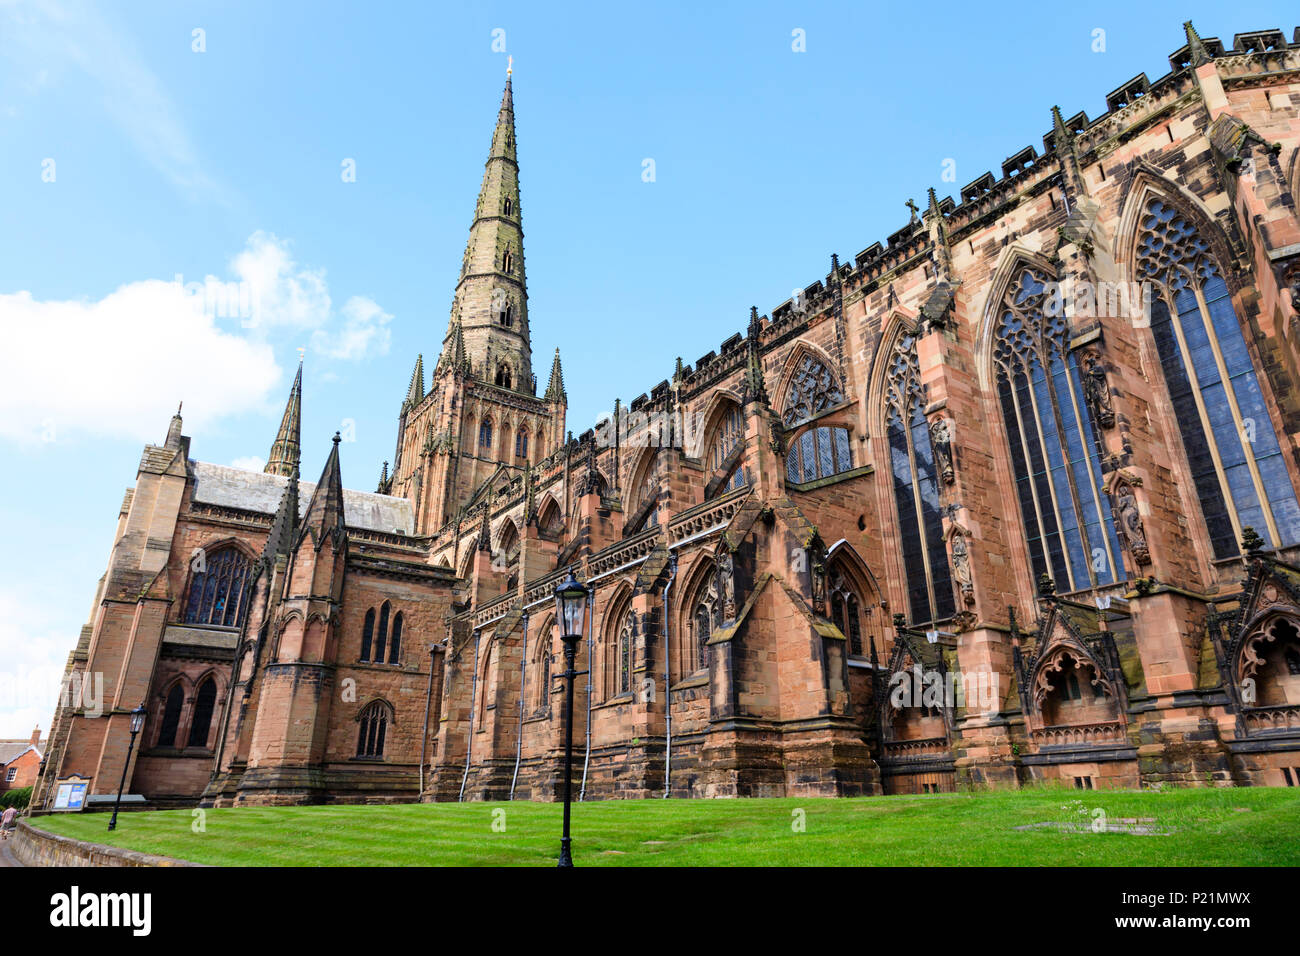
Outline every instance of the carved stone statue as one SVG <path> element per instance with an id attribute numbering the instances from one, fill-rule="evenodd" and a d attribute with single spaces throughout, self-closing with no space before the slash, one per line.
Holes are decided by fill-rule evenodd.
<path id="1" fill-rule="evenodd" d="M 1089 353 L 1084 358 L 1083 390 L 1097 427 L 1106 428 L 1113 426 L 1115 419 L 1111 397 L 1105 371 L 1096 353 Z"/>
<path id="2" fill-rule="evenodd" d="M 718 560 L 718 580 L 719 588 L 723 601 L 723 616 L 725 621 L 734 621 L 737 612 L 735 594 L 735 576 L 734 559 L 731 553 L 726 552 Z"/>
<path id="3" fill-rule="evenodd" d="M 814 613 L 825 616 L 826 612 L 826 567 L 820 560 L 814 559 L 811 568 L 812 601 Z"/>
<path id="4" fill-rule="evenodd" d="M 1144 565 L 1151 562 L 1143 525 L 1134 490 L 1126 481 L 1116 487 L 1115 510 L 1118 528 L 1122 540 L 1137 564 Z"/>
<path id="5" fill-rule="evenodd" d="M 941 477 L 945 484 L 953 484 L 955 477 L 952 453 L 952 422 L 946 418 L 938 418 L 930 424 L 930 438 L 936 461 L 939 466 Z"/>
<path id="6" fill-rule="evenodd" d="M 962 594 L 964 602 L 968 605 L 974 605 L 974 595 L 973 580 L 970 565 L 969 550 L 965 533 L 958 530 L 952 537 L 951 553 L 952 559 L 952 572 Z"/>

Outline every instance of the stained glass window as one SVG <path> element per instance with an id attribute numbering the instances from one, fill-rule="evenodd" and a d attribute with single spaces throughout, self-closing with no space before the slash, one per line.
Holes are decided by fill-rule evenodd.
<path id="1" fill-rule="evenodd" d="M 185 619 L 185 623 L 237 627 L 243 625 L 245 589 L 251 562 L 239 551 L 231 546 L 205 556 L 201 566 L 203 570 L 195 572 L 192 577 Z"/>
<path id="2" fill-rule="evenodd" d="M 1077 359 L 1068 346 L 1069 329 L 1058 297 L 1049 299 L 1049 289 L 1043 276 L 1026 265 L 1015 274 L 1003 298 L 995 331 L 993 354 L 998 392 L 1016 480 L 1016 488 L 1034 580 L 1047 573 L 1062 591 L 1094 587 L 1119 581 L 1120 551 L 1108 500 L 1103 490 L 1098 443 L 1087 404 Z"/>
<path id="3" fill-rule="evenodd" d="M 361 714 L 357 750 L 357 757 L 383 757 L 385 740 L 389 716 L 387 707 L 381 701 L 374 701 L 365 708 Z"/>
<path id="4" fill-rule="evenodd" d="M 1149 199 L 1139 229 L 1136 254 L 1137 277 L 1152 284 L 1151 327 L 1203 515 L 1216 559 L 1237 556 L 1243 528 L 1250 526 L 1271 546 L 1286 546 L 1300 542 L 1300 509 L 1223 274 L 1207 242 L 1188 219 L 1162 198 Z"/>
<path id="5" fill-rule="evenodd" d="M 835 377 L 825 365 L 814 357 L 805 355 L 800 361 L 785 397 L 784 425 L 789 428 L 814 418 L 822 412 L 841 404 L 845 401 L 845 396 Z"/>
<path id="6" fill-rule="evenodd" d="M 819 427 L 808 429 L 791 442 L 787 455 L 787 479 L 792 482 L 801 483 L 829 476 L 853 469 L 853 463 L 848 430 L 840 427 Z"/>
<path id="7" fill-rule="evenodd" d="M 216 700 L 216 684 L 212 677 L 207 677 L 200 686 L 195 697 L 195 705 L 188 738 L 188 747 L 206 747 Z"/>
<path id="8" fill-rule="evenodd" d="M 735 448 L 744 441 L 744 418 L 742 409 L 738 406 L 732 406 L 726 412 L 711 445 L 708 462 L 711 471 L 716 471 L 724 466 Z M 743 456 L 733 467 L 725 482 L 718 490 L 717 495 L 740 488 L 748 482 Z"/>
<path id="9" fill-rule="evenodd" d="M 911 625 L 917 625 L 950 618 L 954 614 L 955 605 L 948 557 L 943 535 L 939 486 L 928 424 L 924 415 L 925 397 L 915 350 L 916 335 L 907 332 L 897 340 L 890 363 L 885 392 L 886 423 L 894 497 L 897 509 Z"/>

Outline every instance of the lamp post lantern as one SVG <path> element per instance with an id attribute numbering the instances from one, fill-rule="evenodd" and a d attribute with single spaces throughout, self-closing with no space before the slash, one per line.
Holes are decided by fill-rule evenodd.
<path id="1" fill-rule="evenodd" d="M 586 619 L 589 593 L 588 588 L 578 581 L 571 568 L 567 578 L 555 590 L 556 619 L 560 626 L 566 665 L 563 676 L 567 680 L 565 714 L 565 736 L 563 832 L 558 867 L 572 868 L 570 829 L 574 682 L 578 674 L 575 668 L 577 646 L 582 636 Z"/>
<path id="2" fill-rule="evenodd" d="M 130 729 L 130 741 L 114 806 L 114 811 L 108 826 L 109 831 L 115 831 L 122 792 L 124 788 L 126 777 L 134 747 L 136 737 L 142 728 L 145 719 L 146 709 L 142 704 L 131 712 Z"/>

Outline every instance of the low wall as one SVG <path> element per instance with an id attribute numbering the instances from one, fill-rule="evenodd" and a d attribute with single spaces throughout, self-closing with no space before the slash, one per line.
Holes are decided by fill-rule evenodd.
<path id="1" fill-rule="evenodd" d="M 7 842 L 7 847 L 15 859 L 24 866 L 41 867 L 122 867 L 197 866 L 201 865 L 177 859 L 77 840 L 38 829 L 25 821 L 19 821 L 16 829 Z"/>

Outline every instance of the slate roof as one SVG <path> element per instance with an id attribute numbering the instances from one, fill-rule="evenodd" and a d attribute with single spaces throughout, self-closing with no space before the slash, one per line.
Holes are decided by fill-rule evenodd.
<path id="1" fill-rule="evenodd" d="M 33 749 L 30 740 L 13 741 L 7 740 L 0 740 L 0 766 L 4 766 L 13 760 L 19 757 L 29 749 Z M 38 756 L 42 755 L 40 747 L 36 748 Z"/>
<path id="2" fill-rule="evenodd" d="M 275 513 L 289 481 L 287 477 L 245 470 L 222 465 L 190 460 L 189 471 L 195 482 L 193 500 L 197 503 L 234 508 L 271 515 Z M 388 533 L 413 534 L 415 521 L 411 504 L 407 499 L 368 492 L 344 490 L 345 521 L 349 527 Z M 315 487 L 315 483 L 299 481 L 299 518 L 305 515 Z"/>

